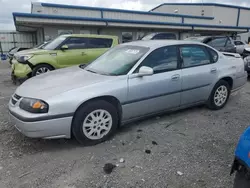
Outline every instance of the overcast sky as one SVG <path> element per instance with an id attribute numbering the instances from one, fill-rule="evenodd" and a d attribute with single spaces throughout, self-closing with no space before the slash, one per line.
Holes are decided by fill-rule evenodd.
<path id="1" fill-rule="evenodd" d="M 111 8 L 119 8 L 133 10 L 143 10 L 147 11 L 162 3 L 177 2 L 184 2 L 188 3 L 195 2 L 202 2 L 202 0 L 4 0 L 0 0 L 0 30 L 15 30 L 14 24 L 13 21 L 12 12 L 25 12 L 29 13 L 31 10 L 31 2 L 43 2 L 63 4 L 79 5 L 86 6 L 108 7 Z M 227 4 L 232 4 L 244 6 L 249 6 L 250 8 L 250 1 L 248 0 L 225 0 L 221 1 L 217 0 L 203 0 L 205 2 L 215 2 Z"/>

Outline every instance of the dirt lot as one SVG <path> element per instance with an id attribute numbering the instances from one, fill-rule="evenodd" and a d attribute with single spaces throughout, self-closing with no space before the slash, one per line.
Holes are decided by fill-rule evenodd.
<path id="1" fill-rule="evenodd" d="M 221 111 L 210 111 L 204 106 L 185 110 L 159 117 L 152 118 L 131 124 L 121 129 L 111 141 L 91 147 L 83 147 L 77 144 L 75 140 L 51 140 L 29 139 L 20 134 L 9 121 L 7 105 L 9 99 L 16 87 L 10 82 L 10 69 L 7 63 L 0 63 L 0 188 L 11 188 L 15 187 L 26 188 L 32 187 L 37 188 L 53 188 L 57 187 L 68 188 L 88 188 L 92 187 L 105 188 L 149 187 L 158 188 L 204 188 L 228 188 L 232 187 L 233 177 L 229 176 L 230 168 L 233 158 L 234 149 L 240 134 L 249 124 L 250 90 L 250 82 L 243 89 L 230 98 L 228 105 Z M 119 164 L 109 176 L 102 171 L 105 163 Z M 121 158 L 125 159 L 125 163 L 118 163 Z M 145 150 L 151 150 L 148 155 Z M 178 176 L 177 171 L 183 172 Z"/>

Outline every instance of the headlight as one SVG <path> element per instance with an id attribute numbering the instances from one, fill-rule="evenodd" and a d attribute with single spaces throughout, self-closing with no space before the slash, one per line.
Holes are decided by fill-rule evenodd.
<path id="1" fill-rule="evenodd" d="M 23 98 L 20 103 L 19 107 L 24 110 L 32 113 L 47 113 L 49 109 L 49 105 L 45 102 L 41 100 L 37 99 L 27 98 Z"/>
<path id="2" fill-rule="evenodd" d="M 27 61 L 28 60 L 34 56 L 32 55 L 23 55 L 21 56 L 17 56 L 16 58 L 18 62 L 23 63 Z"/>

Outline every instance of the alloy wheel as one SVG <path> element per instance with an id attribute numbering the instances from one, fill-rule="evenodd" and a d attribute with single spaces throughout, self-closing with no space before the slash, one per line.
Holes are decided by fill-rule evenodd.
<path id="1" fill-rule="evenodd" d="M 102 109 L 98 109 L 98 110 L 93 111 L 86 116 L 83 123 L 83 132 L 86 137 L 92 140 L 97 140 L 102 138 L 106 135 L 108 134 L 112 127 L 112 118 L 111 114 L 107 111 Z"/>
<path id="2" fill-rule="evenodd" d="M 50 69 L 46 67 L 42 67 L 40 68 L 36 71 L 36 75 L 39 75 L 50 71 Z"/>
<path id="3" fill-rule="evenodd" d="M 219 86 L 215 92 L 214 97 L 214 101 L 215 105 L 219 107 L 223 105 L 224 105 L 224 104 L 226 101 L 228 97 L 228 90 L 226 86 L 222 85 L 220 87 Z"/>

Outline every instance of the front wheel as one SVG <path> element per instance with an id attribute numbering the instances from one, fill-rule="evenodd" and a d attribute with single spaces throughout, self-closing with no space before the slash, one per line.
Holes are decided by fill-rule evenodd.
<path id="1" fill-rule="evenodd" d="M 221 81 L 217 82 L 212 91 L 208 100 L 208 107 L 213 110 L 218 110 L 224 107 L 226 104 L 228 100 L 231 90 L 230 86 L 229 86 L 228 82 L 227 82 L 223 80 L 219 80 Z"/>
<path id="2" fill-rule="evenodd" d="M 250 188 L 250 180 L 246 178 L 245 174 L 242 172 L 236 172 L 234 183 L 234 187 L 232 188 Z"/>
<path id="3" fill-rule="evenodd" d="M 33 69 L 32 73 L 32 77 L 35 76 L 43 74 L 49 72 L 53 70 L 53 67 L 49 66 L 51 65 L 45 64 L 40 64 L 42 65 L 38 65 Z"/>
<path id="4" fill-rule="evenodd" d="M 103 100 L 95 100 L 97 101 L 92 101 L 85 104 L 76 112 L 72 125 L 72 130 L 73 134 L 79 143 L 86 145 L 94 145 L 102 142 L 106 140 L 112 136 L 115 132 L 118 126 L 118 116 L 117 109 L 110 103 Z"/>

